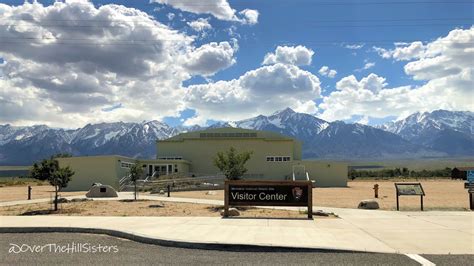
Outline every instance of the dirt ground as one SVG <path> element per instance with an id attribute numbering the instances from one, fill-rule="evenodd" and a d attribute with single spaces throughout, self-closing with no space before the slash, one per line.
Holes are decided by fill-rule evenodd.
<path id="1" fill-rule="evenodd" d="M 380 180 L 357 180 L 348 182 L 348 187 L 344 188 L 315 188 L 313 191 L 313 205 L 318 206 L 352 208 L 357 208 L 359 201 L 366 199 L 370 199 L 374 197 L 373 184 L 379 184 L 379 197 L 378 201 L 381 209 L 388 210 L 396 210 L 396 202 L 394 181 Z M 439 179 L 437 180 L 403 180 L 403 182 L 421 182 L 425 192 L 424 203 L 425 210 L 468 210 L 469 206 L 467 190 L 463 186 L 464 181 L 456 180 Z M 27 186 L 9 186 L 7 187 L 0 187 L 0 202 L 27 199 Z M 223 200 L 223 190 L 215 190 L 216 195 L 206 195 L 207 191 L 172 192 L 171 196 L 176 197 L 214 199 Z M 400 196 L 400 206 L 401 210 L 418 210 L 420 206 L 420 199 L 416 196 Z M 53 187 L 49 186 L 32 186 L 32 199 L 47 198 L 52 198 L 54 191 Z M 80 192 L 60 192 L 61 196 L 85 195 L 86 191 Z"/>
<path id="2" fill-rule="evenodd" d="M 51 212 L 52 207 L 50 203 L 43 203 L 11 206 L 7 207 L 0 207 L 0 215 L 36 215 L 43 214 L 77 216 L 176 216 L 174 217 L 193 216 L 207 217 L 220 216 L 221 206 L 216 206 L 200 204 L 164 202 L 149 200 L 141 200 L 139 201 L 93 201 L 64 203 L 60 204 L 60 211 L 56 212 Z M 296 211 L 250 208 L 240 208 L 240 217 L 270 217 L 293 218 L 306 218 L 307 214 Z M 335 218 L 334 216 L 324 217 L 317 216 L 320 218 Z"/>
<path id="3" fill-rule="evenodd" d="M 0 187 L 0 202 L 20 200 L 27 200 L 28 194 L 28 185 L 23 185 L 21 186 L 8 186 Z M 32 199 L 50 198 L 54 198 L 54 187 L 47 185 L 41 186 L 32 186 Z M 85 195 L 86 191 L 82 191 L 80 192 L 61 192 L 59 193 L 62 197 L 80 195 Z"/>
<path id="4" fill-rule="evenodd" d="M 350 208 L 356 208 L 361 200 L 374 198 L 374 194 L 373 187 L 375 183 L 379 184 L 379 196 L 378 201 L 381 209 L 388 210 L 396 210 L 396 199 L 394 181 L 378 180 L 348 181 L 348 187 L 344 188 L 317 188 L 313 189 L 313 204 L 317 206 Z M 419 181 L 413 180 L 403 180 L 403 182 L 421 182 L 426 195 L 424 198 L 424 210 L 459 210 L 468 210 L 469 206 L 469 196 L 466 189 L 464 189 L 464 181 L 456 180 L 441 180 L 423 180 Z M 213 199 L 223 199 L 223 190 L 215 190 L 216 195 L 207 195 L 207 191 L 173 192 L 170 196 L 177 197 Z M 420 197 L 416 196 L 400 196 L 400 210 L 418 210 L 420 207 Z"/>

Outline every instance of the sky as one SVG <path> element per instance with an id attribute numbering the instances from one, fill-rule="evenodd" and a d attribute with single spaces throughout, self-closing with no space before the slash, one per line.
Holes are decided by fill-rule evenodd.
<path id="1" fill-rule="evenodd" d="M 89 123 L 161 120 L 173 126 L 207 125 L 216 121 L 235 121 L 263 114 L 268 115 L 288 107 L 330 121 L 340 120 L 375 125 L 406 117 L 411 113 L 437 110 L 474 111 L 474 90 L 472 74 L 474 66 L 474 2 L 466 0 L 386 0 L 351 1 L 347 0 L 297 0 L 293 1 L 271 0 L 213 0 L 77 1 L 0 1 L 0 123 L 22 126 L 44 124 L 52 127 L 77 128 Z"/>

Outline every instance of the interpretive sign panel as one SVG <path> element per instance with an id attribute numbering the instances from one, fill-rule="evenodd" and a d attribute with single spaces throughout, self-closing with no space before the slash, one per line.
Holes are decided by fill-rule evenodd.
<path id="1" fill-rule="evenodd" d="M 400 195 L 424 195 L 424 192 L 422 187 L 420 183 L 395 183 L 396 188 L 397 190 L 397 194 Z"/>
<path id="2" fill-rule="evenodd" d="M 467 174 L 467 182 L 474 183 L 474 171 L 470 170 L 471 171 L 467 171 L 466 176 Z"/>
<path id="3" fill-rule="evenodd" d="M 421 209 L 423 212 L 423 198 L 425 195 L 424 191 L 422 187 L 421 183 L 395 183 L 396 191 L 396 196 L 397 210 L 399 210 L 399 196 L 420 196 Z"/>
<path id="4" fill-rule="evenodd" d="M 235 181 L 225 181 L 225 215 L 226 217 L 229 206 L 308 206 L 308 217 L 312 218 L 312 185 L 310 181 L 260 181 L 239 180 Z"/>

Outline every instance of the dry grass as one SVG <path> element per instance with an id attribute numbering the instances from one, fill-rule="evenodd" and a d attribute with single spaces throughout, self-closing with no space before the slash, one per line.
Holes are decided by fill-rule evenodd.
<path id="1" fill-rule="evenodd" d="M 47 181 L 42 181 L 30 178 L 9 177 L 0 177 L 0 187 L 13 186 L 26 186 L 30 185 L 33 186 L 37 186 L 48 185 Z"/>
<path id="2" fill-rule="evenodd" d="M 56 215 L 79 216 L 157 216 L 161 217 L 172 216 L 178 217 L 189 216 L 212 217 L 219 217 L 222 206 L 218 206 L 199 204 L 151 201 L 153 200 L 125 201 L 120 201 L 113 200 L 109 201 L 93 201 L 66 203 L 60 204 L 60 210 L 57 212 L 51 211 L 51 204 L 45 203 L 22 205 L 18 205 L 6 207 L 0 207 L 0 215 Z M 307 218 L 306 214 L 295 211 L 267 209 L 251 208 L 239 208 L 240 213 L 240 217 L 258 217 L 301 218 Z M 323 217 L 327 219 L 333 217 Z"/>
<path id="3" fill-rule="evenodd" d="M 20 186 L 10 186 L 0 187 L 0 202 L 12 201 L 21 200 L 27 200 L 28 190 L 28 185 L 22 185 Z M 54 196 L 54 188 L 49 185 L 38 186 L 36 185 L 32 185 L 32 199 L 53 198 Z M 64 197 L 70 196 L 81 195 L 85 195 L 86 192 L 82 191 L 83 192 L 60 192 L 60 195 Z"/>
<path id="4" fill-rule="evenodd" d="M 348 187 L 344 188 L 317 188 L 313 189 L 313 205 L 318 206 L 348 208 L 356 208 L 361 200 L 374 198 L 374 194 L 373 187 L 375 183 L 379 184 L 379 197 L 378 201 L 381 209 L 388 210 L 396 210 L 396 202 L 394 181 L 378 180 L 365 180 L 363 181 L 352 181 L 348 182 Z M 423 180 L 419 181 L 413 180 L 403 180 L 403 182 L 420 182 L 425 190 L 424 204 L 425 210 L 467 210 L 469 207 L 468 194 L 463 185 L 464 181 L 456 180 Z M 176 197 L 214 199 L 223 199 L 223 190 L 215 190 L 216 195 L 206 195 L 207 191 L 173 192 L 171 196 Z M 400 196 L 400 206 L 401 210 L 418 210 L 420 206 L 420 198 L 413 196 Z"/>

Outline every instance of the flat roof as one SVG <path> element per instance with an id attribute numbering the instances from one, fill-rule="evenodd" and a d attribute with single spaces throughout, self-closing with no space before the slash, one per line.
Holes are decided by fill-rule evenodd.
<path id="1" fill-rule="evenodd" d="M 157 159 L 143 159 L 138 161 L 141 163 L 148 164 L 158 164 L 162 163 L 169 164 L 179 163 L 190 164 L 190 162 L 186 160 L 183 159 L 179 160 L 175 160 Z"/>
<path id="2" fill-rule="evenodd" d="M 54 158 L 57 159 L 61 160 L 64 159 L 69 159 L 92 158 L 99 158 L 97 159 L 104 158 L 115 158 L 131 160 L 137 160 L 137 159 L 129 157 L 118 155 L 93 155 L 87 156 L 87 155 L 85 156 L 81 156 L 63 157 Z"/>
<path id="3" fill-rule="evenodd" d="M 181 141 L 187 139 L 214 139 L 212 140 L 221 139 L 255 139 L 278 140 L 285 140 L 296 141 L 296 139 L 277 133 L 268 131 L 253 130 L 247 129 L 228 127 L 222 128 L 214 128 L 205 130 L 182 133 L 173 137 L 163 140 L 157 140 L 157 142 L 177 141 Z"/>

